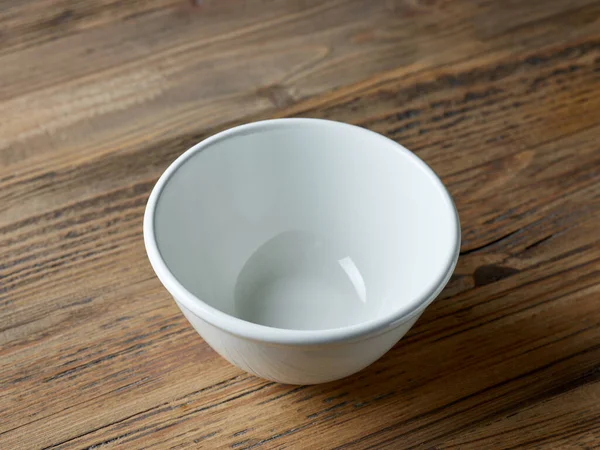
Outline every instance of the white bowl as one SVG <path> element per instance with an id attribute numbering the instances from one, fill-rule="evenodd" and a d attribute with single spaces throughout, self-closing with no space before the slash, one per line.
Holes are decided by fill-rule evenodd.
<path id="1" fill-rule="evenodd" d="M 192 325 L 210 346 L 239 368 L 264 378 L 290 384 L 314 384 L 342 378 L 363 369 L 386 353 L 408 330 L 449 280 L 459 254 L 460 228 L 458 216 L 450 196 L 435 173 L 414 154 L 389 139 L 365 129 L 341 123 L 315 119 L 280 119 L 247 124 L 216 134 L 188 150 L 166 170 L 151 193 L 144 218 L 145 244 L 153 269 Z"/>

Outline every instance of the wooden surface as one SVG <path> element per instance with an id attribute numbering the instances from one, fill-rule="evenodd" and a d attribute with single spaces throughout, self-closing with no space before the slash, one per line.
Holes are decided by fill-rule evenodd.
<path id="1" fill-rule="evenodd" d="M 590 448 L 600 446 L 600 1 L 577 0 L 522 0 L 273 1 L 203 0 L 198 7 L 185 0 L 118 1 L 114 0 L 1 0 L 0 5 L 0 449 L 81 448 L 348 448 L 365 449 L 436 448 Z M 346 380 L 313 387 L 282 386 L 246 375 L 217 356 L 190 327 L 152 272 L 143 247 L 141 225 L 145 201 L 158 176 L 177 155 L 208 135 L 242 122 L 282 116 L 312 116 L 346 121 L 383 133 L 413 150 L 438 172 L 456 200 L 463 227 L 462 253 L 457 270 L 445 291 L 400 343 L 371 367 Z"/>

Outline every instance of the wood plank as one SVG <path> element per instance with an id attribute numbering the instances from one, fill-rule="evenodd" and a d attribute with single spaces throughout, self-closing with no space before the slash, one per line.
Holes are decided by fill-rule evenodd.
<path id="1" fill-rule="evenodd" d="M 533 405 L 499 420 L 490 423 L 456 438 L 448 440 L 436 448 L 443 449 L 471 447 L 476 445 L 482 448 L 523 448 L 527 447 L 576 449 L 585 448 L 592 448 L 597 445 L 599 432 L 597 419 L 600 415 L 598 408 L 600 401 L 600 384 L 593 382 L 583 387 L 572 386 L 566 393 L 559 394 L 545 402 Z M 548 432 L 548 422 L 552 422 L 552 433 Z M 551 413 L 560 409 L 560 414 Z"/>
<path id="2" fill-rule="evenodd" d="M 582 188 L 593 184 L 598 152 L 594 144 L 594 131 L 582 136 L 584 150 L 561 149 L 565 154 L 541 150 L 540 167 L 528 167 L 536 151 L 530 148 L 535 139 L 548 141 L 600 122 L 599 115 L 586 113 L 598 108 L 598 49 L 589 43 L 583 43 L 578 47 L 559 48 L 553 52 L 527 54 L 504 60 L 508 68 L 503 75 L 498 74 L 498 60 L 488 61 L 487 67 L 479 59 L 455 72 L 433 71 L 428 77 L 422 74 L 382 86 L 377 91 L 360 94 L 359 102 L 352 94 L 330 110 L 321 105 L 319 111 L 304 114 L 327 118 L 336 118 L 352 122 L 351 110 L 361 110 L 358 123 L 390 135 L 418 153 L 442 176 L 456 198 L 461 216 L 474 216 L 474 221 L 463 224 L 463 251 L 475 248 L 533 223 L 545 214 L 546 209 L 561 202 L 561 198 L 540 194 Z M 181 138 L 173 142 L 168 140 L 113 158 L 102 157 L 41 179 L 35 184 L 19 181 L 8 183 L 2 198 L 4 204 L 11 202 L 16 208 L 47 190 L 50 197 L 68 199 L 73 191 L 84 191 L 91 175 L 103 180 L 105 192 L 123 180 L 141 183 L 97 198 L 20 222 L 5 228 L 5 235 L 12 246 L 12 258 L 17 267 L 29 264 L 30 259 L 50 248 L 70 249 L 80 240 L 64 241 L 66 233 L 72 239 L 91 231 L 102 234 L 105 227 L 118 227 L 119 232 L 129 231 L 125 223 L 135 226 L 136 213 L 122 214 L 124 208 L 137 207 L 140 212 L 155 177 L 181 150 Z M 547 97 L 556 98 L 557 103 L 584 98 L 587 106 L 571 117 L 571 121 L 561 121 L 561 110 L 535 111 L 536 102 Z M 541 183 L 538 190 L 510 182 L 519 171 L 525 171 L 522 177 L 538 176 Z M 523 193 L 522 204 L 516 204 L 507 196 L 495 196 L 495 190 L 506 184 L 518 194 Z M 575 161 L 576 151 L 582 151 L 591 158 L 581 167 L 563 163 Z M 80 230 L 70 229 L 82 221 L 93 222 Z M 521 103 L 518 116 L 512 108 L 517 97 Z M 528 61 L 547 58 L 549 62 L 530 65 Z M 476 188 L 487 178 L 488 183 L 480 194 Z M 88 235 L 86 250 L 97 244 Z M 499 166 L 503 171 L 493 171 L 494 183 L 489 183 L 492 169 Z M 472 74 L 474 66 L 490 68 Z M 415 94 L 416 80 L 422 80 L 420 90 Z M 455 79 L 464 79 L 462 87 L 455 84 Z M 406 130 L 394 135 L 388 131 L 395 129 Z M 186 137 L 192 143 L 198 136 Z M 148 161 L 146 153 L 157 159 Z M 549 78 L 545 84 L 538 81 L 542 78 Z M 45 246 L 38 247 L 41 236 Z M 381 114 L 383 106 L 390 114 Z M 477 140 L 483 137 L 485 142 L 480 145 Z M 560 120 L 563 126 L 552 126 Z M 463 168 L 455 175 L 457 166 Z M 574 72 L 568 67 L 579 67 Z"/>
<path id="3" fill-rule="evenodd" d="M 217 358 L 206 358 L 196 352 L 193 356 L 202 360 L 202 376 L 192 376 L 199 359 L 190 358 L 191 349 L 205 347 L 189 341 L 193 333 L 173 310 L 175 328 L 184 332 L 173 337 L 175 348 L 162 343 L 174 332 L 161 331 L 164 337 L 150 332 L 134 341 L 143 344 L 150 338 L 154 343 L 123 352 L 111 342 L 112 357 L 77 361 L 75 368 L 84 366 L 64 376 L 55 372 L 48 383 L 81 401 L 82 397 L 75 392 L 93 391 L 96 396 L 67 411 L 62 410 L 43 421 L 31 423 L 6 436 L 5 446 L 16 445 L 19 437 L 38 431 L 37 446 L 47 445 L 49 434 L 58 437 L 84 431 L 85 435 L 69 443 L 65 448 L 78 448 L 117 440 L 123 445 L 146 446 L 164 439 L 168 428 L 169 446 L 205 436 L 206 442 L 235 444 L 243 440 L 236 436 L 224 436 L 223 432 L 240 423 L 251 423 L 255 429 L 245 432 L 248 446 L 277 435 L 288 444 L 300 443 L 287 431 L 308 428 L 327 443 L 358 441 L 380 446 L 400 435 L 407 446 L 504 415 L 526 404 L 541 402 L 561 393 L 580 377 L 582 387 L 597 380 L 599 318 L 594 314 L 598 288 L 598 261 L 600 250 L 597 235 L 576 226 L 560 236 L 564 242 L 539 244 L 538 250 L 568 245 L 577 236 L 586 236 L 579 243 L 592 247 L 582 253 L 567 255 L 500 281 L 434 304 L 410 336 L 379 362 L 359 375 L 337 383 L 301 389 L 274 385 L 243 375 Z M 87 387 L 85 381 L 124 383 L 123 376 L 136 379 L 137 384 L 99 396 L 97 386 Z M 431 325 L 441 307 L 446 318 L 434 328 L 443 335 L 432 339 L 424 329 Z M 268 402 L 269 420 L 265 421 L 252 414 L 261 402 Z M 215 387 L 206 378 L 223 373 L 223 368 L 228 368 L 228 379 Z M 87 435 L 98 423 L 112 419 L 113 423 Z M 128 402 L 138 410 L 133 415 L 124 411 Z M 152 381 L 137 378 L 135 374 L 151 374 Z M 118 392 L 119 407 L 109 407 Z M 156 386 L 165 382 L 167 367 L 171 380 L 167 385 Z M 157 373 L 150 369 L 154 363 L 163 369 Z M 340 428 L 333 425 L 343 423 L 345 432 L 340 437 Z M 85 377 L 85 370 L 96 371 L 92 377 Z M 232 424 L 228 418 L 244 414 Z M 458 316 L 463 329 L 455 329 Z M 145 356 L 130 355 L 134 350 Z M 565 272 L 564 266 L 576 268 Z M 127 368 L 125 375 L 117 370 Z"/>
<path id="4" fill-rule="evenodd" d="M 0 43 L 0 53 L 21 51 L 25 49 L 68 36 L 73 35 L 117 21 L 125 20 L 178 6 L 182 8 L 182 2 L 175 0 L 152 0 L 123 2 L 112 0 L 87 0 L 71 1 L 67 0 L 35 1 L 25 1 L 3 0 L 0 4 L 0 28 L 2 32 L 2 39 Z"/>
<path id="5" fill-rule="evenodd" d="M 190 6 L 157 1 L 132 5 L 98 2 L 105 12 L 97 23 L 82 13 L 74 14 L 75 25 L 60 32 L 8 14 L 33 8 L 46 18 L 58 4 L 9 2 L 0 20 L 28 33 L 22 40 L 5 41 L 0 54 L 0 109 L 8 119 L 0 125 L 0 254 L 0 448 L 284 448 L 409 448 L 590 447 L 599 443 L 600 319 L 596 306 L 600 285 L 600 140 L 600 36 L 598 32 L 598 2 L 568 3 L 546 2 L 371 2 L 295 2 L 247 3 L 261 8 L 237 15 L 222 2 L 206 2 L 203 17 Z M 244 374 L 218 357 L 191 329 L 151 271 L 142 245 L 141 220 L 147 195 L 159 174 L 185 148 L 220 129 L 245 121 L 278 116 L 312 116 L 351 122 L 388 135 L 413 150 L 440 174 L 457 202 L 464 233 L 461 259 L 451 283 L 404 340 L 373 366 L 347 380 L 310 387 L 281 386 Z M 117 45 L 124 36 L 136 37 L 135 44 L 111 60 L 110 51 L 91 58 L 89 67 L 70 63 L 89 43 Z M 11 62 L 28 61 L 29 69 L 49 63 L 47 79 L 26 70 L 23 83 Z M 201 53 L 202 42 L 185 41 L 200 22 L 215 36 Z M 202 93 L 217 89 L 211 97 L 189 99 L 197 74 L 212 80 Z M 31 117 L 14 116 L 28 105 L 37 107 Z M 249 67 L 250 81 L 233 73 Z M 123 21 L 133 8 L 139 8 L 139 15 Z M 206 60 L 217 68 L 201 71 Z M 82 2 L 76 8 L 91 8 L 91 2 Z M 144 47 L 143 38 L 157 40 Z M 74 44 L 74 54 L 63 51 Z"/>
<path id="6" fill-rule="evenodd" d="M 478 28 L 483 18 L 498 13 L 496 2 L 483 2 L 480 8 L 473 8 L 471 2 L 458 3 L 451 8 L 440 5 L 411 7 L 402 2 L 309 2 L 309 9 L 287 1 L 275 2 L 267 8 L 255 8 L 254 14 L 225 15 L 218 1 L 192 13 L 171 9 L 157 15 L 146 15 L 132 22 L 116 21 L 91 30 L 85 41 L 76 35 L 0 57 L 0 110 L 8 118 L 0 127 L 0 162 L 14 166 L 11 171 L 31 170 L 31 157 L 38 159 L 40 165 L 47 164 L 50 157 L 63 165 L 90 154 L 82 149 L 95 148 L 94 155 L 120 151 L 142 140 L 146 142 L 165 134 L 175 136 L 228 122 L 256 113 L 275 109 L 394 68 L 409 73 L 506 46 L 516 50 L 534 45 L 541 40 L 555 42 L 577 36 L 586 36 L 597 28 L 600 5 L 596 2 L 580 0 L 567 8 L 563 2 L 555 0 L 539 9 L 530 1 L 515 9 L 505 29 L 489 36 Z M 566 31 L 561 20 L 566 13 L 578 27 Z M 26 109 L 28 114 L 9 114 Z M 341 16 L 345 26 L 339 26 Z"/>

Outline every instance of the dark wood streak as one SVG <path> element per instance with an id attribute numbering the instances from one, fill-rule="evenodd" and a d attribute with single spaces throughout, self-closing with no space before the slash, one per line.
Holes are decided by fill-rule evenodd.
<path id="1" fill-rule="evenodd" d="M 568 393 L 569 391 L 577 389 L 589 383 L 594 383 L 600 380 L 600 365 L 593 368 L 581 376 L 569 381 L 546 392 L 536 397 L 523 402 L 515 407 L 510 408 L 503 411 L 498 411 L 495 416 L 509 415 L 518 409 L 525 408 L 533 404 L 542 403 L 547 399 Z M 485 422 L 491 419 L 493 417 L 485 417 L 480 420 L 480 422 Z M 448 432 L 446 435 L 454 433 L 459 430 L 453 430 L 452 432 Z M 446 436 L 444 435 L 438 437 L 444 437 Z"/>
<path id="2" fill-rule="evenodd" d="M 530 244 L 525 247 L 525 251 L 532 249 L 551 239 L 553 236 L 554 238 L 554 234 L 551 234 L 538 240 Z"/>
<path id="3" fill-rule="evenodd" d="M 494 245 L 512 237 L 517 234 L 521 233 L 523 229 L 518 229 L 503 235 L 491 241 L 477 247 L 466 250 L 460 252 L 460 256 L 465 256 L 479 251 L 484 250 Z"/>
<path id="4" fill-rule="evenodd" d="M 597 418 L 594 418 L 588 419 L 584 419 L 567 430 L 560 430 L 560 432 L 547 435 L 542 438 L 532 439 L 522 442 L 515 446 L 507 447 L 508 450 L 512 450 L 518 448 L 529 447 L 535 444 L 539 444 L 557 437 L 566 438 L 576 438 L 586 431 L 598 431 Z M 592 447 L 586 446 L 582 448 L 597 448 L 597 446 Z M 577 439 L 573 439 L 574 442 Z"/>
<path id="5" fill-rule="evenodd" d="M 215 408 L 237 400 L 255 393 L 276 384 L 271 382 L 269 383 L 265 383 L 258 387 L 213 404 L 207 405 L 190 412 L 180 415 L 177 422 L 160 426 L 157 428 L 153 428 L 149 431 L 146 431 L 151 427 L 145 427 L 131 431 L 126 434 L 115 437 L 101 443 L 93 444 L 96 446 L 101 446 L 117 440 L 122 440 L 123 443 L 131 442 L 133 440 L 144 437 L 157 431 L 172 427 L 186 420 L 190 420 L 192 416 L 200 412 Z M 152 412 L 152 415 L 165 411 L 165 409 L 159 409 L 154 411 L 145 411 L 146 414 Z M 136 434 L 135 439 L 129 439 L 123 440 L 122 439 L 133 435 Z M 79 438 L 79 435 L 71 440 Z M 114 425 L 113 423 L 106 426 Z"/>
<path id="6" fill-rule="evenodd" d="M 261 440 L 243 448 L 243 450 L 247 450 L 258 447 L 262 446 L 263 444 L 267 444 L 273 442 L 273 441 L 302 431 L 308 428 L 310 428 L 311 424 L 306 425 L 289 429 L 281 433 L 278 433 L 266 439 Z"/>
<path id="7" fill-rule="evenodd" d="M 371 439 L 371 438 L 398 428 L 401 426 L 416 422 L 420 419 L 432 416 L 436 413 L 448 410 L 450 408 L 487 393 L 520 380 L 524 379 L 534 374 L 542 372 L 556 365 L 582 355 L 600 350 L 600 345 L 597 345 L 583 351 L 557 360 L 544 366 L 522 374 L 516 377 L 488 387 L 480 391 L 473 393 L 437 408 L 403 422 L 397 423 L 369 435 L 335 448 L 334 450 L 341 449 Z M 599 365 L 590 370 L 591 377 L 584 376 L 576 380 L 571 380 L 565 384 L 568 391 L 588 382 L 592 382 L 597 380 Z M 564 388 L 561 386 L 550 391 L 544 393 L 536 398 L 528 399 L 529 402 L 536 403 L 543 400 L 548 397 L 564 392 Z M 408 433 L 401 433 L 377 444 L 378 445 L 397 440 Z M 502 415 L 508 411 L 501 410 L 494 414 Z M 427 424 L 416 429 L 422 429 L 430 426 L 432 424 Z M 488 420 L 492 417 L 483 417 L 481 423 Z M 442 418 L 431 423 L 438 423 L 446 419 Z M 376 448 L 376 446 L 369 446 L 368 448 Z M 515 405 L 509 409 L 514 409 Z"/>
<path id="8" fill-rule="evenodd" d="M 307 418 L 312 419 L 321 416 L 321 415 L 345 406 L 348 405 L 348 402 L 341 402 L 339 403 L 334 405 L 326 408 L 322 410 L 311 414 L 307 416 Z"/>
<path id="9" fill-rule="evenodd" d="M 9 0 L 0 14 L 0 113 L 0 255 L 0 448 L 9 448 L 463 448 L 590 448 L 598 444 L 600 329 L 598 310 L 600 242 L 596 228 L 600 219 L 600 2 L 595 0 L 511 2 L 458 1 L 204 1 L 199 7 L 173 0 L 44 3 Z M 160 173 L 188 147 L 218 131 L 248 121 L 284 116 L 315 117 L 345 121 L 380 132 L 412 149 L 438 173 L 455 199 L 464 230 L 461 257 L 451 282 L 404 339 L 375 364 L 348 379 L 319 386 L 285 387 L 243 374 L 218 357 L 189 326 L 154 275 L 144 253 L 141 226 L 145 202 Z"/>
<path id="10" fill-rule="evenodd" d="M 473 444 L 477 442 L 481 441 L 481 439 L 475 439 L 475 440 L 467 442 L 467 444 Z M 513 417 L 518 413 L 511 413 L 513 414 L 509 414 L 505 417 Z M 526 425 L 518 428 L 523 430 L 529 426 L 530 425 Z M 510 431 L 507 431 L 502 433 L 498 433 L 497 436 L 508 433 Z M 563 417 L 567 414 L 561 414 L 557 417 Z M 551 419 L 547 419 L 540 421 L 542 422 L 546 422 Z M 446 446 L 446 448 L 452 448 L 452 446 Z M 492 437 L 494 436 L 489 436 Z"/>
<path id="11" fill-rule="evenodd" d="M 285 397 L 296 394 L 298 392 L 306 390 L 309 386 L 299 386 L 288 390 L 288 391 L 282 393 L 266 400 L 260 403 L 260 404 L 264 404 L 273 402 Z"/>
<path id="12" fill-rule="evenodd" d="M 170 409 L 167 403 L 153 407 L 122 419 L 117 422 L 112 423 L 91 431 L 82 435 L 76 436 L 68 440 L 56 444 L 49 448 L 55 448 L 69 442 L 100 430 L 107 427 L 116 425 L 127 421 L 129 422 L 142 420 L 148 417 Z M 219 390 L 231 384 L 231 382 L 240 378 L 240 376 L 238 375 L 227 380 L 219 382 L 201 389 L 197 391 L 187 394 L 185 398 L 216 389 Z M 149 427 L 138 429 L 125 434 L 119 435 L 101 443 L 93 444 L 88 448 L 94 448 L 98 446 L 114 442 L 130 435 L 148 429 Z M 215 434 L 205 435 L 204 438 L 208 438 Z M 252 393 L 253 391 L 240 395 L 243 396 Z M 222 403 L 236 399 L 233 398 L 220 403 Z M 219 406 L 217 405 L 212 405 L 212 407 Z M 265 387 L 263 385 L 259 390 Z M 235 398 L 240 398 L 239 396 Z"/>
<path id="13" fill-rule="evenodd" d="M 481 322 L 471 327 L 465 328 L 445 334 L 434 339 L 433 342 L 439 341 L 456 335 L 467 332 L 475 328 L 487 325 L 496 321 L 501 320 L 509 315 L 517 314 L 529 310 L 536 308 L 542 305 L 550 303 L 559 300 L 564 296 L 561 294 L 545 300 L 535 303 L 514 311 L 512 310 L 505 315 L 490 314 L 491 318 L 486 321 Z M 568 293 L 575 293 L 590 286 L 595 285 L 593 283 L 582 288 L 579 287 Z M 566 270 L 564 273 L 582 267 L 588 263 L 575 267 Z M 595 279 L 599 272 L 597 271 L 591 274 L 590 278 Z M 498 298 L 490 299 L 491 300 L 495 300 Z M 600 259 L 594 261 L 599 261 Z"/>
<path id="14" fill-rule="evenodd" d="M 475 271 L 473 275 L 475 286 L 481 286 L 495 282 L 507 277 L 519 273 L 519 270 L 514 268 L 496 265 L 492 264 L 493 265 L 485 265 L 478 267 Z"/>

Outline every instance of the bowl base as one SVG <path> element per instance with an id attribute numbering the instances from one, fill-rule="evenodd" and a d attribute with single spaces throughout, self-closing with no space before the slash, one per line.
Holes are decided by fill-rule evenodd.
<path id="1" fill-rule="evenodd" d="M 278 328 L 302 330 L 328 329 L 349 326 L 369 319 L 373 311 L 373 305 L 367 302 L 366 288 L 362 275 L 350 257 L 338 251 L 332 243 L 310 232 L 298 231 L 289 231 L 280 234 L 268 241 L 255 251 L 245 264 L 238 278 L 235 291 L 235 308 L 237 317 L 254 323 Z"/>

